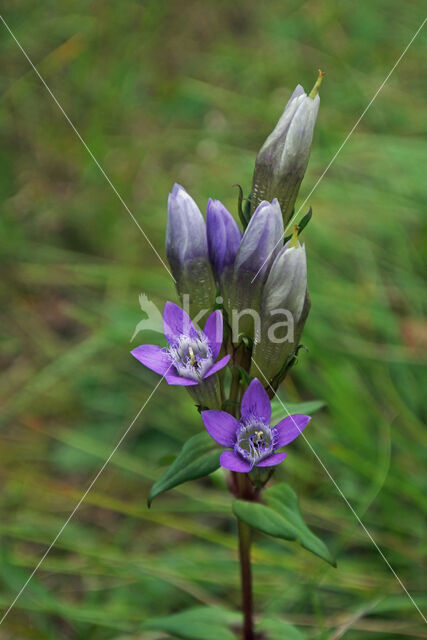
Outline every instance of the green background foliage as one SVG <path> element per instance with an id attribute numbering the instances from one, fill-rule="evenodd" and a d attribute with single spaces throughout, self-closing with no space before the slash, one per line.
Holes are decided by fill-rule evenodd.
<path id="1" fill-rule="evenodd" d="M 208 196 L 219 198 L 235 213 L 238 181 L 249 191 L 255 155 L 297 83 L 310 90 L 320 66 L 326 73 L 311 159 L 298 204 L 302 203 L 424 18 L 423 3 L 380 0 L 375 2 L 222 0 L 39 2 L 11 0 L 3 16 L 162 257 L 168 193 L 175 180 L 184 185 L 204 209 Z M 136 324 L 143 318 L 137 296 L 144 291 L 161 309 L 166 299 L 176 300 L 171 279 L 2 24 L 1 37 L 0 165 L 2 273 L 1 284 L 1 507 L 0 607 L 7 608 L 158 380 L 129 356 L 130 347 L 152 338 L 142 335 L 130 342 Z M 290 403 L 322 398 L 327 406 L 315 415 L 305 435 L 422 610 L 427 607 L 421 571 L 425 497 L 422 418 L 427 332 L 423 318 L 425 223 L 421 216 L 425 193 L 422 84 L 427 40 L 420 34 L 300 214 L 313 205 L 313 218 L 305 232 L 312 308 L 303 338 L 306 346 L 282 391 Z M 182 444 L 202 426 L 184 390 L 161 385 L 0 629 L 2 638 L 159 639 L 166 635 L 146 621 L 201 606 L 238 609 L 239 594 L 235 523 L 222 471 L 170 491 L 146 508 L 148 492 Z M 295 544 L 258 534 L 253 552 L 257 611 L 272 620 L 291 622 L 310 639 L 425 638 L 423 621 L 305 442 L 300 437 L 276 475 L 298 493 L 302 515 L 338 561 L 336 570 Z"/>

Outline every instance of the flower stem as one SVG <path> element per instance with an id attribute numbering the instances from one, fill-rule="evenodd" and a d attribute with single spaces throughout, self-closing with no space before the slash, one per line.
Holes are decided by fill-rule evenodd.
<path id="1" fill-rule="evenodd" d="M 242 597 L 242 607 L 244 620 L 243 627 L 243 640 L 254 640 L 253 619 L 252 579 L 250 552 L 251 540 L 251 531 L 250 526 L 238 519 L 239 548 L 239 552 L 241 575 Z"/>
<path id="2" fill-rule="evenodd" d="M 241 579 L 243 626 L 243 640 L 255 640 L 253 620 L 252 575 L 250 554 L 251 542 L 251 528 L 245 523 L 238 519 L 239 555 Z M 232 372 L 232 380 L 229 399 L 230 405 L 229 411 L 236 419 L 240 417 L 239 401 L 241 389 L 241 376 L 238 367 L 242 366 L 248 372 L 250 367 L 250 353 L 244 345 L 239 345 L 234 354 L 234 366 Z M 239 499 L 255 500 L 255 493 L 248 475 L 231 471 L 230 484 L 230 489 Z"/>

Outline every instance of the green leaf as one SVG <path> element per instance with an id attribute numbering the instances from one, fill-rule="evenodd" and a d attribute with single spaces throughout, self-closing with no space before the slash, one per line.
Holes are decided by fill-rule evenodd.
<path id="1" fill-rule="evenodd" d="M 306 636 L 294 626 L 287 622 L 275 619 L 263 619 L 257 626 L 257 631 L 262 631 L 269 640 L 282 640 L 286 637 L 286 640 L 306 640 Z"/>
<path id="2" fill-rule="evenodd" d="M 208 475 L 214 471 L 219 467 L 219 460 L 220 452 L 216 444 L 206 431 L 192 437 L 186 442 L 175 460 L 159 480 L 155 482 L 150 491 L 148 498 L 148 506 L 150 506 L 154 498 L 160 494 L 174 487 L 189 481 Z"/>
<path id="3" fill-rule="evenodd" d="M 157 630 L 169 633 L 175 637 L 181 638 L 185 640 L 236 640 L 236 636 L 230 629 L 231 626 L 241 623 L 241 615 L 218 607 L 197 607 L 183 612 L 146 621 L 143 625 L 143 630 Z"/>
<path id="4" fill-rule="evenodd" d="M 291 415 L 298 414 L 302 414 L 311 415 L 321 409 L 325 406 L 325 402 L 321 400 L 316 400 L 298 403 L 288 403 L 275 397 L 271 402 L 272 411 L 271 424 L 275 424 L 275 423 L 288 415 L 287 410 Z"/>
<path id="5" fill-rule="evenodd" d="M 300 234 L 307 225 L 311 219 L 312 215 L 312 207 L 310 207 L 309 211 L 306 213 L 298 224 L 298 235 L 301 235 Z M 284 244 L 291 239 L 292 235 L 291 233 L 290 235 L 286 236 L 283 241 Z M 294 211 L 293 211 L 292 216 L 293 218 L 294 212 Z"/>
<path id="6" fill-rule="evenodd" d="M 296 493 L 285 483 L 281 483 L 265 490 L 264 497 L 268 505 L 240 500 L 233 501 L 233 512 L 240 519 L 252 527 L 269 535 L 286 540 L 299 541 L 302 547 L 334 566 L 336 565 L 323 541 L 310 531 L 300 513 Z"/>

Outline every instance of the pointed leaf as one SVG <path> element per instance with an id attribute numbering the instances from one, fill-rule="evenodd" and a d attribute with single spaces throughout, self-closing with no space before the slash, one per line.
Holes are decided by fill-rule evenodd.
<path id="1" fill-rule="evenodd" d="M 281 483 L 265 491 L 264 496 L 267 506 L 262 504 L 240 500 L 233 501 L 233 511 L 237 517 L 256 529 L 275 537 L 287 540 L 295 540 L 300 542 L 301 546 L 336 567 L 336 565 L 323 541 L 310 531 L 303 519 L 299 510 L 297 497 L 293 490 L 286 483 Z"/>
<path id="2" fill-rule="evenodd" d="M 159 480 L 155 482 L 150 491 L 148 498 L 148 506 L 150 506 L 154 498 L 160 494 L 174 487 L 189 481 L 208 475 L 214 471 L 219 467 L 219 457 L 221 452 L 207 432 L 202 432 L 192 437 L 186 442 L 175 460 Z"/>
<path id="3" fill-rule="evenodd" d="M 298 235 L 300 235 L 303 230 L 307 225 L 311 219 L 312 215 L 312 207 L 310 207 L 309 211 L 305 214 L 301 220 L 296 226 L 298 226 Z M 290 234 L 286 236 L 285 237 L 283 241 L 283 244 L 285 244 L 292 238 L 292 234 Z M 292 219 L 294 215 L 294 210 L 292 213 Z"/>
<path id="4" fill-rule="evenodd" d="M 269 640 L 282 640 L 286 637 L 286 640 L 306 640 L 306 636 L 297 628 L 289 623 L 288 622 L 276 619 L 263 619 L 257 626 L 257 630 L 263 632 Z"/>
<path id="5" fill-rule="evenodd" d="M 325 402 L 321 400 L 316 400 L 298 403 L 289 403 L 283 400 L 279 400 L 276 396 L 271 402 L 272 411 L 271 424 L 273 425 L 280 420 L 287 416 L 289 411 L 289 415 L 302 414 L 311 415 L 325 406 Z"/>
<path id="6" fill-rule="evenodd" d="M 238 625 L 241 621 L 241 616 L 236 613 L 216 607 L 197 607 L 183 612 L 149 620 L 143 624 L 143 630 L 157 630 L 169 633 L 174 637 L 186 640 L 231 640 L 236 640 L 236 635 L 231 631 L 231 627 Z"/>

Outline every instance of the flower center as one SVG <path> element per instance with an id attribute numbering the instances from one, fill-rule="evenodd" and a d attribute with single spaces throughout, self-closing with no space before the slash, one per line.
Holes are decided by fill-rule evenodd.
<path id="1" fill-rule="evenodd" d="M 177 343 L 170 345 L 168 350 L 172 363 L 180 376 L 196 380 L 200 380 L 213 364 L 212 353 L 206 336 L 202 332 L 198 332 L 193 336 L 181 335 Z"/>
<path id="2" fill-rule="evenodd" d="M 249 461 L 253 464 L 263 459 L 272 453 L 274 449 L 274 436 L 271 428 L 257 419 L 254 419 L 241 426 L 237 433 L 235 448 L 235 452 L 239 454 L 245 459 Z"/>

